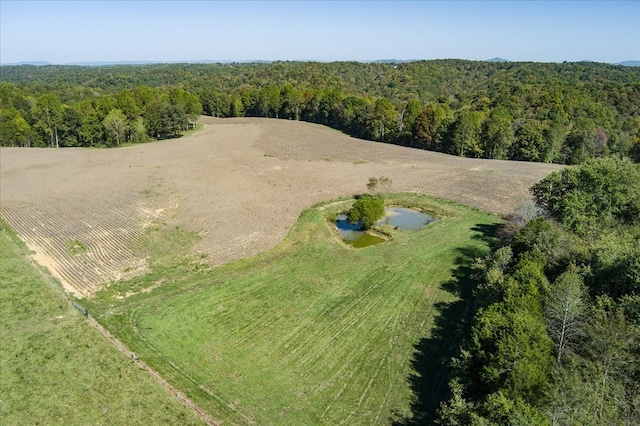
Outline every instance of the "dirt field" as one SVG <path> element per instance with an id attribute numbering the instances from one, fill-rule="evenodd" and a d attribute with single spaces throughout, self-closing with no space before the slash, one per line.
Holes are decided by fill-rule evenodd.
<path id="1" fill-rule="evenodd" d="M 35 258 L 60 279 L 67 290 L 79 296 L 91 296 L 103 283 L 146 272 L 146 261 L 135 256 L 128 248 L 149 224 L 157 222 L 182 224 L 204 235 L 196 249 L 207 254 L 212 265 L 219 265 L 269 249 L 281 241 L 302 210 L 318 202 L 363 192 L 370 177 L 385 176 L 393 180 L 391 192 L 415 191 L 449 199 L 500 214 L 507 214 L 520 202 L 529 198 L 528 187 L 559 166 L 535 163 L 467 159 L 352 138 L 329 128 L 308 123 L 259 118 L 225 119 L 202 117 L 205 128 L 191 137 L 114 149 L 0 149 L 0 215 L 36 253 Z M 87 249 L 73 252 L 68 247 L 78 241 Z"/>

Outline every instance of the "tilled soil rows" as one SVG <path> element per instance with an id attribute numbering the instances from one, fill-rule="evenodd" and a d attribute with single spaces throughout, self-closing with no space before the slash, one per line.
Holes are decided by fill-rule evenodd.
<path id="1" fill-rule="evenodd" d="M 48 268 L 73 295 L 89 297 L 106 283 L 144 273 L 148 270 L 147 260 L 129 249 L 151 223 L 169 223 L 184 226 L 203 235 L 195 249 L 207 255 L 211 264 L 216 266 L 267 250 L 282 240 L 302 210 L 322 201 L 365 192 L 368 178 L 384 176 L 392 179 L 392 192 L 414 191 L 448 199 L 500 214 L 507 214 L 520 202 L 530 198 L 527 188 L 560 166 L 546 164 L 463 158 L 353 138 L 323 126 L 301 122 L 258 118 L 220 119 L 201 117 L 206 127 L 195 135 L 178 139 L 112 149 L 38 149 L 0 148 L 0 215 L 34 251 L 36 260 Z M 75 243 L 80 243 L 82 250 L 69 249 Z"/>

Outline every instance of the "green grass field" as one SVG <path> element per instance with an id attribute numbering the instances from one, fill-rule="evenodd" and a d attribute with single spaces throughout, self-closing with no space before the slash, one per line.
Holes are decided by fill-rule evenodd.
<path id="1" fill-rule="evenodd" d="M 326 218 L 349 204 L 330 203 L 305 210 L 283 243 L 267 253 L 212 270 L 202 265 L 199 259 L 184 256 L 197 237 L 180 228 L 152 228 L 146 243 L 155 250 L 151 274 L 114 285 L 91 301 L 84 301 L 97 318 L 151 366 L 215 418 L 227 424 L 388 424 L 425 416 L 419 411 L 436 406 L 442 395 L 442 361 L 452 349 L 465 309 L 458 301 L 468 288 L 464 270 L 476 256 L 486 254 L 492 241 L 490 232 L 500 218 L 477 210 L 423 196 L 395 195 L 389 200 L 396 204 L 421 206 L 442 219 L 417 232 L 390 230 L 390 242 L 357 250 L 341 243 Z M 443 324 L 442 313 L 447 312 L 449 324 L 435 337 L 432 332 Z M 429 360 L 427 345 L 438 349 L 438 359 Z"/>
<path id="2" fill-rule="evenodd" d="M 47 275 L 42 273 L 29 261 L 26 248 L 6 225 L 0 221 L 0 422 L 3 426 L 16 425 L 78 425 L 101 424 L 136 425 L 149 424 L 200 424 L 199 420 L 170 394 L 156 384 L 145 371 L 139 369 L 93 328 L 88 325 L 83 317 L 62 294 L 61 287 Z"/>

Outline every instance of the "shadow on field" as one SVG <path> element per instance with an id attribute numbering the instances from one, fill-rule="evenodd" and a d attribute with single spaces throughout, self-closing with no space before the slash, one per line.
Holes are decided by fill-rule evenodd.
<path id="1" fill-rule="evenodd" d="M 485 256 L 485 252 L 476 247 L 470 246 L 458 248 L 452 280 L 442 283 L 441 288 L 457 296 L 458 300 L 450 303 L 442 302 L 433 305 L 437 311 L 431 337 L 422 339 L 414 346 L 415 352 L 411 361 L 413 372 L 408 379 L 414 394 L 411 417 L 392 420 L 392 424 L 398 426 L 428 425 L 434 423 L 439 406 L 451 397 L 448 385 L 451 356 L 458 355 L 458 349 L 474 315 L 472 299 L 475 284 L 472 278 L 472 266 L 475 258 Z M 482 240 L 492 247 L 496 240 L 494 237 L 497 225 L 478 224 L 472 229 L 478 233 L 472 238 Z"/>

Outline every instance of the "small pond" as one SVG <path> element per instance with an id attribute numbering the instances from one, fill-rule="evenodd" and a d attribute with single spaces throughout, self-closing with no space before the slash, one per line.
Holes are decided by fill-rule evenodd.
<path id="1" fill-rule="evenodd" d="M 385 209 L 386 213 L 385 217 L 376 223 L 377 226 L 387 225 L 397 229 L 408 230 L 418 230 L 435 219 L 431 215 L 407 208 L 393 207 L 389 207 Z M 386 240 L 382 237 L 371 234 L 362 230 L 358 224 L 352 224 L 347 221 L 347 217 L 345 214 L 337 216 L 336 227 L 345 242 L 357 248 L 378 244 Z"/>
<path id="2" fill-rule="evenodd" d="M 418 230 L 435 219 L 432 216 L 412 209 L 399 207 L 390 207 L 385 209 L 387 216 L 377 223 L 377 225 L 388 225 L 394 228 L 405 230 Z"/>
<path id="3" fill-rule="evenodd" d="M 362 231 L 360 225 L 356 224 L 352 224 L 347 221 L 347 217 L 345 214 L 337 216 L 336 227 L 345 242 L 346 243 L 356 248 L 360 248 L 381 243 L 385 241 L 385 239 L 381 237 Z"/>

